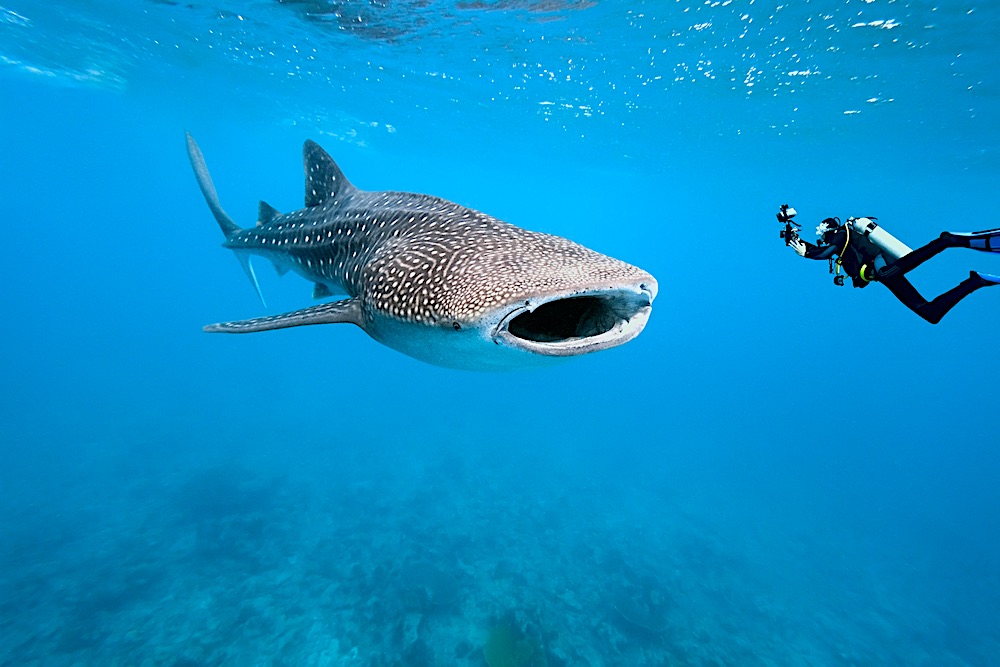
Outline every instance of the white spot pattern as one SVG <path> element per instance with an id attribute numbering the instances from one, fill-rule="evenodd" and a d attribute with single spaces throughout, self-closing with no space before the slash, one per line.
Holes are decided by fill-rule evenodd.
<path id="1" fill-rule="evenodd" d="M 457 322 L 469 322 L 502 305 L 522 302 L 540 293 L 567 290 L 583 285 L 614 284 L 651 279 L 642 269 L 588 249 L 564 238 L 525 230 L 482 213 L 433 196 L 395 192 L 369 192 L 357 190 L 341 179 L 345 192 L 337 193 L 337 175 L 326 165 L 330 198 L 233 235 L 225 245 L 257 253 L 291 266 L 312 282 L 341 286 L 350 296 L 360 296 L 366 312 L 380 311 L 404 320 L 452 325 Z M 318 181 L 325 169 L 312 163 L 307 169 L 308 189 L 314 202 L 328 189 Z"/>

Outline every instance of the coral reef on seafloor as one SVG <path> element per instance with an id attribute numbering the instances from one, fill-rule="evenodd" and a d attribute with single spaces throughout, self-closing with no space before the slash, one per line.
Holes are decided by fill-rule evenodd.
<path id="1" fill-rule="evenodd" d="M 531 636 L 508 620 L 504 620 L 493 626 L 490 631 L 483 651 L 486 662 L 490 667 L 548 667 L 548 662 L 544 648 L 539 640 Z"/>
<path id="2" fill-rule="evenodd" d="M 63 488 L 59 505 L 0 505 L 0 618 L 0 665 L 94 664 L 165 665 L 293 665 L 304 667 L 643 667 L 670 665 L 736 665 L 754 667 L 800 662 L 812 664 L 914 664 L 887 633 L 899 617 L 925 628 L 947 620 L 904 592 L 883 573 L 859 571 L 848 556 L 828 553 L 823 542 L 801 537 L 784 552 L 771 548 L 775 538 L 675 508 L 642 519 L 620 512 L 612 488 L 580 485 L 573 494 L 550 484 L 552 470 L 525 457 L 498 457 L 485 466 L 480 452 L 413 448 L 409 465 L 394 451 L 391 464 L 366 458 L 350 466 L 339 458 L 320 474 L 307 476 L 237 465 L 199 466 L 166 475 L 134 474 L 121 485 L 100 487 L 106 501 L 89 485 Z M 919 643 L 922 664 L 997 664 L 991 646 L 966 633 L 959 644 Z M 626 489 L 638 507 L 652 507 L 660 497 Z M 993 603 L 981 602 L 976 618 L 995 618 Z M 800 561 L 822 551 L 805 571 Z"/>

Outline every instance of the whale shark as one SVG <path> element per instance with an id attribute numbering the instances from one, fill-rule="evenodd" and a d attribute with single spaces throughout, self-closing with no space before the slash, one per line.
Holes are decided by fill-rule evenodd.
<path id="1" fill-rule="evenodd" d="M 377 341 L 414 358 L 439 366 L 478 370 L 504 370 L 538 365 L 547 361 L 609 349 L 634 339 L 645 327 L 659 285 L 648 272 L 559 236 L 526 230 L 476 210 L 430 195 L 391 191 L 366 191 L 353 186 L 330 155 L 312 140 L 304 142 L 305 208 L 284 214 L 261 200 L 255 227 L 240 228 L 223 209 L 200 148 L 187 133 L 187 151 L 201 191 L 225 238 L 223 246 L 233 251 L 264 303 L 251 256 L 268 259 L 282 275 L 291 270 L 313 283 L 313 298 L 347 297 L 280 314 L 208 325 L 203 330 L 215 333 L 249 333 L 307 325 L 343 323 L 356 325 Z"/>

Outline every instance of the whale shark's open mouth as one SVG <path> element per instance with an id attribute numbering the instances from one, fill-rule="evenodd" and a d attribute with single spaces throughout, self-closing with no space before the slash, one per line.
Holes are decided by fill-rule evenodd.
<path id="1" fill-rule="evenodd" d="M 509 313 L 501 321 L 495 335 L 495 340 L 526 351 L 549 356 L 571 356 L 602 350 L 625 343 L 639 334 L 647 323 L 656 289 L 644 285 L 580 292 L 527 302 Z"/>

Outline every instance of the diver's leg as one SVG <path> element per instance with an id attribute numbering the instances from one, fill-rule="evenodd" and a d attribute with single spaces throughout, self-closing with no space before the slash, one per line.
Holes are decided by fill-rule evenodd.
<path id="1" fill-rule="evenodd" d="M 920 309 L 929 303 L 920 294 L 912 284 L 904 277 L 902 273 L 894 273 L 889 276 L 880 280 L 901 303 L 922 317 L 927 318 L 921 313 Z M 931 323 L 936 323 L 936 320 Z"/>
<path id="2" fill-rule="evenodd" d="M 946 249 L 954 247 L 968 247 L 967 242 L 945 231 L 936 239 L 925 245 L 910 252 L 883 270 L 886 275 L 896 274 L 901 275 L 909 272 Z"/>
<path id="3" fill-rule="evenodd" d="M 895 276 L 901 276 L 911 271 L 947 248 L 969 248 L 983 251 L 1000 253 L 1000 229 L 970 233 L 960 233 L 942 232 L 940 236 L 927 244 L 910 252 L 884 268 L 876 266 L 878 279 L 884 282 Z"/>
<path id="4" fill-rule="evenodd" d="M 928 302 L 916 290 L 900 273 L 883 282 L 888 289 L 905 305 L 931 324 L 937 324 L 947 312 L 968 295 L 983 287 L 1000 284 L 1000 278 L 984 275 L 974 272 L 970 272 L 970 277 L 960 283 L 955 287 Z"/>

